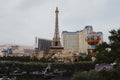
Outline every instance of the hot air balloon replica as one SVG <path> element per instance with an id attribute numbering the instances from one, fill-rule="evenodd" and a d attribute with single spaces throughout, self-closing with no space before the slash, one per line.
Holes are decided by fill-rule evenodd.
<path id="1" fill-rule="evenodd" d="M 95 32 L 92 32 L 88 34 L 86 38 L 86 42 L 92 47 L 88 49 L 88 54 L 93 55 L 96 53 L 92 50 L 96 48 L 94 47 L 100 42 L 101 38 L 100 34 Z"/>

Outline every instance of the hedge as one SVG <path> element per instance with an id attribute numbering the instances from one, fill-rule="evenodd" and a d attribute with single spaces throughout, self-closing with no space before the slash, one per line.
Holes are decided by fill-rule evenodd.
<path id="1" fill-rule="evenodd" d="M 28 73 L 34 71 L 40 71 L 40 72 L 45 70 L 45 69 L 48 65 L 48 63 L 34 62 L 25 62 L 11 61 L 2 61 L 1 60 L 0 65 L 1 63 L 0 68 L 1 73 L 3 70 L 7 70 L 13 72 L 11 71 L 18 70 L 19 69 L 23 71 L 27 71 Z M 52 70 L 56 69 L 61 70 L 66 70 L 64 71 L 69 72 L 84 71 L 88 71 L 92 69 L 94 69 L 94 63 L 92 62 L 80 62 L 78 63 L 51 63 L 50 66 L 51 64 L 51 68 Z"/>

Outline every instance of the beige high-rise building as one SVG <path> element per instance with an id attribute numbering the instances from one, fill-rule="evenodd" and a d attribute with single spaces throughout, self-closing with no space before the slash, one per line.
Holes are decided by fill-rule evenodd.
<path id="1" fill-rule="evenodd" d="M 83 30 L 74 32 L 63 31 L 62 34 L 62 45 L 63 45 L 65 50 L 70 50 L 74 52 L 87 53 L 89 52 L 87 50 L 92 48 L 94 46 L 89 45 L 86 40 L 86 38 L 88 35 L 88 34 L 93 32 L 93 30 L 92 26 L 86 26 Z M 98 34 L 99 34 L 101 38 L 100 42 L 104 41 L 103 40 L 102 32 L 98 32 Z"/>
<path id="2" fill-rule="evenodd" d="M 79 43 L 78 45 L 79 41 L 79 36 L 78 32 L 71 32 L 63 31 L 62 36 L 62 45 L 63 45 L 65 50 L 77 51 L 75 52 L 77 52 L 79 48 Z"/>

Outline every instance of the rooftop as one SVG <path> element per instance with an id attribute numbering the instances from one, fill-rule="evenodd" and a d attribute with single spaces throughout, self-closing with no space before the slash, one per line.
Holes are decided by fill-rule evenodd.
<path id="1" fill-rule="evenodd" d="M 63 30 L 62 34 L 76 34 L 81 32 L 85 30 L 85 29 L 89 30 L 87 29 L 93 29 L 92 26 L 84 26 L 86 27 L 82 30 L 74 32 L 64 31 Z"/>

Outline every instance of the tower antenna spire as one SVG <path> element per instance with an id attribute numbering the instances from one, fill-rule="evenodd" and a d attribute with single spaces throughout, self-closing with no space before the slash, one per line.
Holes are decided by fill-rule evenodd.
<path id="1" fill-rule="evenodd" d="M 55 27 L 54 38 L 60 38 L 59 33 L 59 26 L 58 15 L 59 11 L 57 6 L 56 8 L 55 13 L 56 14 L 55 23 Z"/>

